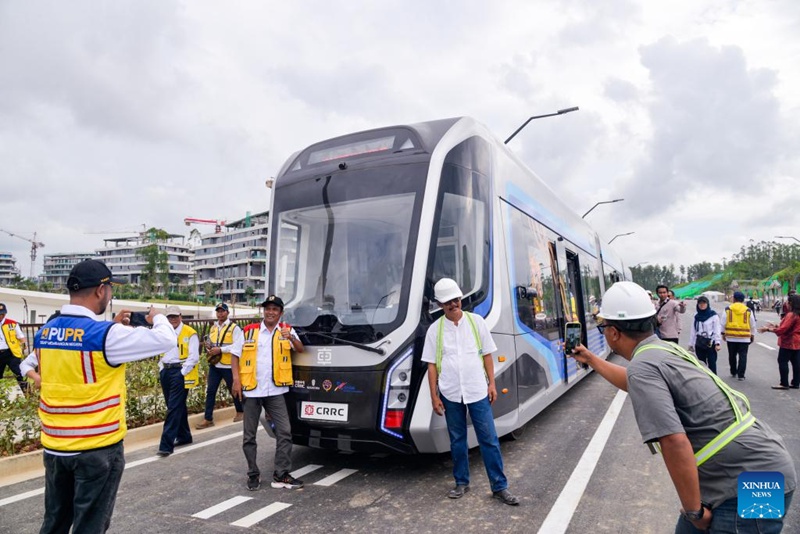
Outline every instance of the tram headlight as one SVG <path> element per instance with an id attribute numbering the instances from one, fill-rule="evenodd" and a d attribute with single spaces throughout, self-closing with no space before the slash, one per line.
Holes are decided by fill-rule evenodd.
<path id="1" fill-rule="evenodd" d="M 404 437 L 401 431 L 409 398 L 410 378 L 413 359 L 413 347 L 408 347 L 396 360 L 390 368 L 387 375 L 386 386 L 383 397 L 383 402 L 380 425 L 381 431 L 401 439 Z"/>

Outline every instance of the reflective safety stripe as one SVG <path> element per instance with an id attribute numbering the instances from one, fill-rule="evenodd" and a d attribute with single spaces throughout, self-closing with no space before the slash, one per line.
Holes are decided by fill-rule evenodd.
<path id="1" fill-rule="evenodd" d="M 445 318 L 444 316 L 439 319 L 437 339 L 436 362 L 437 374 L 441 374 L 441 365 L 443 349 L 443 331 Z M 478 351 L 479 358 L 483 359 L 483 353 L 481 340 L 474 320 L 469 312 L 464 312 L 463 314 L 467 319 L 467 321 L 470 325 Z M 485 367 L 483 372 L 486 374 Z"/>
<path id="2" fill-rule="evenodd" d="M 49 436 L 57 438 L 69 438 L 92 437 L 115 432 L 120 429 L 120 422 L 115 422 L 107 424 L 94 426 L 58 427 L 49 426 L 42 424 L 42 431 Z"/>
<path id="3" fill-rule="evenodd" d="M 102 411 L 108 408 L 119 406 L 121 401 L 120 396 L 115 396 L 92 403 L 83 405 L 61 406 L 51 406 L 40 400 L 39 409 L 46 413 L 55 414 L 81 414 L 92 413 Z"/>
<path id="4" fill-rule="evenodd" d="M 702 448 L 695 453 L 696 465 L 701 465 L 755 423 L 756 419 L 751 413 L 749 401 L 745 395 L 731 388 L 719 377 L 701 364 L 697 358 L 675 343 L 667 342 L 667 347 L 654 344 L 643 345 L 634 353 L 633 358 L 643 351 L 656 349 L 665 350 L 688 361 L 707 374 L 727 397 L 735 416 L 735 421 Z M 654 454 L 661 451 L 660 444 L 648 444 Z M 747 409 L 744 413 L 734 398 L 740 399 L 745 405 Z"/>
<path id="5" fill-rule="evenodd" d="M 82 366 L 84 379 L 84 383 L 89 384 L 93 384 L 97 382 L 97 379 L 94 367 L 91 351 L 81 351 L 80 353 L 82 362 Z"/>
<path id="6" fill-rule="evenodd" d="M 697 465 L 699 466 L 723 448 L 745 430 L 754 424 L 756 420 L 752 413 L 748 412 L 741 421 L 738 421 L 727 428 L 699 451 L 695 454 Z"/>

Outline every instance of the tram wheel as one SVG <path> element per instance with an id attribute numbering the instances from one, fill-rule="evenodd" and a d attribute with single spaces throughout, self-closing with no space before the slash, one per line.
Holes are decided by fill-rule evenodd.
<path id="1" fill-rule="evenodd" d="M 527 425 L 527 424 L 524 425 L 514 430 L 510 433 L 507 435 L 511 438 L 510 439 L 515 441 L 521 439 L 523 436 L 525 432 Z"/>

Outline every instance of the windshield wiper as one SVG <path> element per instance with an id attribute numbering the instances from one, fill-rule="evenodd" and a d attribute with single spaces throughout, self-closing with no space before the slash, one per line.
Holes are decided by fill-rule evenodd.
<path id="1" fill-rule="evenodd" d="M 379 347 L 374 347 L 340 338 L 330 335 L 318 332 L 302 331 L 297 333 L 301 335 L 318 336 L 334 341 L 334 342 L 351 346 L 367 351 L 376 353 L 381 355 L 385 355 L 385 350 Z"/>

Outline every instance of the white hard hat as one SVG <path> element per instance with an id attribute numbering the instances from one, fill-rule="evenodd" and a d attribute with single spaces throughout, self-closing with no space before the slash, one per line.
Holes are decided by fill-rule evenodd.
<path id="1" fill-rule="evenodd" d="M 642 319 L 655 315 L 656 311 L 647 293 L 642 287 L 635 283 L 627 281 L 621 281 L 612 285 L 603 296 L 601 309 L 597 316 L 604 319 L 624 321 Z"/>
<path id="2" fill-rule="evenodd" d="M 449 278 L 442 278 L 434 285 L 434 295 L 437 302 L 444 303 L 456 298 L 461 298 L 463 295 L 457 283 L 453 280 Z"/>

